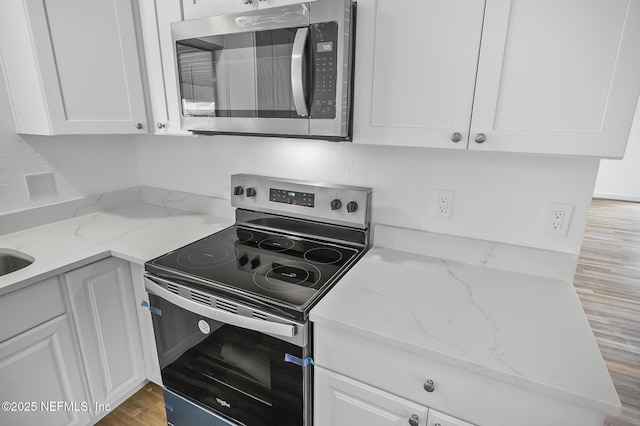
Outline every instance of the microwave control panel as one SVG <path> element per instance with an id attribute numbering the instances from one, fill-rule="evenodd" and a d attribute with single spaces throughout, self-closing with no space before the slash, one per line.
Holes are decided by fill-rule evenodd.
<path id="1" fill-rule="evenodd" d="M 315 119 L 334 119 L 336 116 L 337 50 L 338 26 L 337 22 L 323 22 L 325 23 L 312 24 L 310 34 L 311 49 L 312 53 L 314 84 L 310 115 Z"/>

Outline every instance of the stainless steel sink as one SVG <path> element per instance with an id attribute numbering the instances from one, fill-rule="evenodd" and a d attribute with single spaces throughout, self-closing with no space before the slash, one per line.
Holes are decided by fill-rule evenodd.
<path id="1" fill-rule="evenodd" d="M 0 248 L 0 276 L 2 276 L 21 269 L 31 264 L 36 260 L 32 256 L 10 249 Z"/>

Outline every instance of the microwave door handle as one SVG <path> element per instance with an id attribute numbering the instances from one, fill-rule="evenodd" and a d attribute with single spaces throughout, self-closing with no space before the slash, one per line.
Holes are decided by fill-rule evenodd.
<path id="1" fill-rule="evenodd" d="M 274 322 L 246 317 L 208 306 L 195 302 L 173 293 L 159 285 L 150 278 L 145 275 L 145 287 L 147 291 L 177 306 L 186 310 L 208 318 L 228 324 L 255 331 L 290 338 L 295 335 L 295 326 L 293 325 Z M 160 281 L 169 282 L 164 280 L 154 277 Z"/>
<path id="2" fill-rule="evenodd" d="M 295 36 L 292 50 L 291 69 L 291 81 L 293 98 L 297 113 L 301 116 L 307 116 L 309 115 L 305 96 L 303 75 L 305 47 L 309 31 L 308 27 L 298 29 Z"/>

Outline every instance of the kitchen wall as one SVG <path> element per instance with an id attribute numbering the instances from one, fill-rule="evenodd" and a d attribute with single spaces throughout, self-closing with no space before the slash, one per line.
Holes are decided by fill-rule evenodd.
<path id="1" fill-rule="evenodd" d="M 605 160 L 601 161 L 600 167 L 593 196 L 605 198 L 631 201 L 640 202 L 640 98 L 635 111 L 634 121 L 630 133 L 625 155 L 622 160 Z"/>
<path id="2" fill-rule="evenodd" d="M 135 145 L 132 137 L 114 136 L 63 136 L 49 137 L 16 135 L 8 95 L 0 60 L 0 214 L 24 209 L 59 201 L 66 201 L 89 195 L 138 185 L 138 178 Z M 27 190 L 24 175 L 52 173 L 55 192 L 32 200 Z"/>
<path id="3" fill-rule="evenodd" d="M 428 149 L 398 148 L 303 140 L 217 136 L 211 137 L 131 136 L 22 136 L 15 133 L 4 78 L 0 77 L 0 214 L 46 204 L 139 185 L 146 185 L 229 199 L 229 176 L 234 173 L 250 173 L 369 186 L 373 187 L 373 222 L 573 253 L 578 253 L 598 168 L 599 160 Z M 540 233 L 548 200 L 575 205 L 567 238 L 549 236 Z M 27 191 L 24 175 L 48 172 L 53 175 L 56 192 L 50 199 L 31 200 Z M 452 219 L 444 219 L 432 216 L 435 189 L 455 190 Z"/>
<path id="4" fill-rule="evenodd" d="M 249 173 L 368 186 L 373 187 L 373 221 L 379 223 L 568 252 L 578 254 L 597 172 L 599 159 L 551 157 L 462 151 L 369 146 L 350 143 L 332 143 L 323 141 L 221 136 L 199 137 L 140 136 L 136 140 L 141 184 L 224 198 L 230 198 L 229 176 L 234 173 Z M 541 231 L 547 201 L 575 204 L 568 237 L 545 236 Z M 432 216 L 435 189 L 455 190 L 452 219 L 445 219 Z"/>

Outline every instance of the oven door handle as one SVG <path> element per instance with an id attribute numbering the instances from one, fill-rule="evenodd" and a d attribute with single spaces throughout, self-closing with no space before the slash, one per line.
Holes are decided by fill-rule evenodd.
<path id="1" fill-rule="evenodd" d="M 257 319 L 235 314 L 219 309 L 207 306 L 197 302 L 192 301 L 174 293 L 164 288 L 155 282 L 150 277 L 145 276 L 145 286 L 147 291 L 160 297 L 173 304 L 186 310 L 220 322 L 263 333 L 290 338 L 295 335 L 295 325 L 279 323 L 266 320 Z M 164 281 L 155 277 L 153 279 Z"/>
<path id="2" fill-rule="evenodd" d="M 304 82 L 303 75 L 305 47 L 309 29 L 307 27 L 297 29 L 292 49 L 291 66 L 291 78 L 293 101 L 298 115 L 303 116 L 309 116 L 304 88 Z"/>

